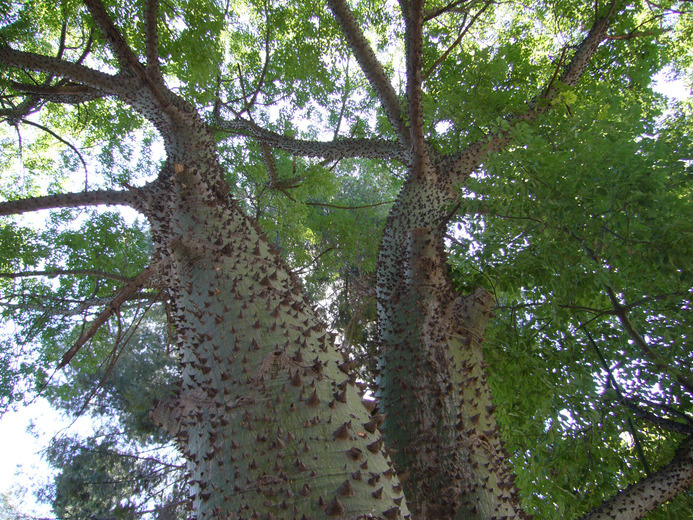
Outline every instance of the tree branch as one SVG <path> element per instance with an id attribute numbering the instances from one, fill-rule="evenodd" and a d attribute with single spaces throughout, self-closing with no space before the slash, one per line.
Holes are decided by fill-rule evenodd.
<path id="1" fill-rule="evenodd" d="M 616 315 L 625 330 L 647 359 L 654 363 L 657 368 L 663 372 L 672 375 L 689 393 L 693 394 L 693 381 L 683 375 L 680 370 L 674 369 L 663 359 L 657 353 L 652 350 L 644 339 L 635 329 L 629 319 L 626 312 L 626 307 L 621 305 L 612 288 L 606 285 L 605 289 L 613 307 Z"/>
<path id="2" fill-rule="evenodd" d="M 693 436 L 689 436 L 682 442 L 671 461 L 651 476 L 644 479 L 630 486 L 616 495 L 606 500 L 601 506 L 582 517 L 578 520 L 612 520 L 618 518 L 633 520 L 641 519 L 648 513 L 693 485 Z"/>
<path id="3" fill-rule="evenodd" d="M 529 102 L 527 111 L 518 115 L 511 115 L 505 118 L 511 129 L 500 131 L 489 139 L 472 143 L 461 152 L 448 156 L 443 159 L 445 167 L 449 170 L 453 183 L 461 183 L 477 168 L 484 158 L 493 153 L 497 153 L 504 149 L 512 139 L 512 129 L 517 123 L 533 121 L 552 107 L 551 101 L 559 94 L 559 88 L 553 78 L 542 93 Z M 587 68 L 592 57 L 603 41 L 607 40 L 607 31 L 614 9 L 613 2 L 608 13 L 596 19 L 587 35 L 580 44 L 560 78 L 560 84 L 569 87 L 574 87 Z"/>
<path id="4" fill-rule="evenodd" d="M 455 0 L 444 6 L 438 9 L 433 10 L 429 10 L 425 12 L 424 21 L 429 21 L 447 12 L 459 12 L 463 10 L 459 6 L 465 3 L 464 0 Z"/>
<path id="5" fill-rule="evenodd" d="M 485 2 L 483 7 L 473 16 L 471 21 L 467 24 L 464 23 L 466 20 L 466 13 L 464 18 L 462 27 L 457 38 L 425 73 L 423 79 L 424 82 L 430 77 L 433 72 L 461 42 L 469 30 L 478 19 L 488 8 L 492 4 L 492 0 L 489 0 Z"/>
<path id="6" fill-rule="evenodd" d="M 83 0 L 89 10 L 97 26 L 108 42 L 109 46 L 116 56 L 123 73 L 134 73 L 147 87 L 150 92 L 160 104 L 162 109 L 167 109 L 170 105 L 163 91 L 163 82 L 160 82 L 160 77 L 154 77 L 150 76 L 106 11 L 105 7 L 100 0 Z M 151 6 L 146 8 L 150 10 Z"/>
<path id="7" fill-rule="evenodd" d="M 84 3 L 88 9 L 95 23 L 110 47 L 119 63 L 122 72 L 135 72 L 135 68 L 139 61 L 121 33 L 114 23 L 100 0 L 84 0 Z M 150 27 L 148 18 L 146 24 L 146 30 Z M 146 10 L 149 11 L 149 5 Z"/>
<path id="8" fill-rule="evenodd" d="M 98 330 L 112 315 L 118 311 L 120 307 L 129 297 L 143 286 L 148 279 L 152 277 L 156 270 L 155 265 L 151 265 L 143 271 L 122 288 L 109 304 L 92 323 L 89 328 L 63 356 L 57 368 L 60 369 L 67 365 L 73 357 L 81 348 L 85 343 L 91 339 Z"/>
<path id="9" fill-rule="evenodd" d="M 394 129 L 402 145 L 408 151 L 410 136 L 401 115 L 399 99 L 381 64 L 378 60 L 369 43 L 355 19 L 345 0 L 327 0 L 328 5 L 333 13 L 355 57 L 384 109 L 387 118 Z"/>
<path id="10" fill-rule="evenodd" d="M 334 160 L 357 157 L 379 159 L 389 159 L 394 158 L 403 162 L 408 159 L 400 144 L 395 142 L 376 139 L 362 139 L 340 138 L 327 142 L 296 139 L 263 129 L 251 122 L 246 120 L 238 119 L 231 121 L 217 117 L 212 123 L 212 127 L 217 130 L 243 136 L 252 137 L 274 148 L 288 152 L 294 155 L 306 157 L 319 157 L 328 160 Z"/>
<path id="11" fill-rule="evenodd" d="M 56 58 L 13 49 L 6 45 L 0 43 L 0 63 L 6 66 L 38 71 L 65 78 L 82 85 L 89 86 L 110 95 L 118 95 L 126 90 L 124 78 L 97 71 L 81 65 Z"/>
<path id="12" fill-rule="evenodd" d="M 141 205 L 137 198 L 136 189 L 132 189 L 128 191 L 108 190 L 100 190 L 88 192 L 57 194 L 10 201 L 0 202 L 0 216 L 14 215 L 47 209 L 72 208 L 86 206 L 111 205 L 123 205 L 132 207 L 138 210 L 142 210 Z"/>
<path id="13" fill-rule="evenodd" d="M 407 68 L 407 91 L 413 171 L 415 175 L 421 175 L 423 163 L 427 152 L 424 134 L 424 119 L 422 101 L 422 76 L 423 60 L 422 56 L 423 36 L 423 30 L 424 0 L 402 0 L 403 11 L 406 11 L 405 18 L 405 37 Z"/>
<path id="14" fill-rule="evenodd" d="M 104 92 L 89 86 L 65 82 L 54 85 L 36 85 L 13 82 L 7 82 L 11 87 L 23 93 L 32 94 L 44 100 L 57 103 L 72 104 L 78 104 L 100 98 L 104 96 Z"/>
<path id="15" fill-rule="evenodd" d="M 27 119 L 22 119 L 21 122 L 40 129 L 52 136 L 57 140 L 61 142 L 73 150 L 82 164 L 85 172 L 85 193 L 88 189 L 88 170 L 86 162 L 83 157 L 80 151 L 72 144 L 58 135 L 47 127 L 43 125 L 33 122 Z"/>
<path id="16" fill-rule="evenodd" d="M 147 63 L 146 68 L 150 75 L 163 83 L 160 69 L 159 58 L 157 20 L 158 22 L 158 0 L 147 0 L 145 6 L 145 29 L 146 55 Z"/>

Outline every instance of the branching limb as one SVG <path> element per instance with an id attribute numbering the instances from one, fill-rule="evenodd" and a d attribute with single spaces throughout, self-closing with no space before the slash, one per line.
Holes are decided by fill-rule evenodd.
<path id="1" fill-rule="evenodd" d="M 621 397 L 621 402 L 637 416 L 656 426 L 672 432 L 687 435 L 693 435 L 693 422 L 689 418 L 685 424 L 668 418 L 662 417 L 643 408 L 634 400 L 626 397 Z"/>
<path id="2" fill-rule="evenodd" d="M 15 215 L 47 209 L 72 208 L 86 206 L 109 205 L 121 205 L 130 206 L 141 211 L 141 205 L 135 189 L 127 191 L 111 190 L 100 190 L 88 192 L 58 194 L 4 202 L 0 202 L 0 216 Z"/>
<path id="3" fill-rule="evenodd" d="M 648 513 L 689 488 L 693 485 L 693 436 L 689 436 L 682 442 L 671 461 L 652 475 L 632 485 L 604 502 L 601 506 L 582 517 L 578 520 L 612 520 L 616 518 L 626 518 L 630 520 L 638 520 L 642 518 Z"/>
<path id="4" fill-rule="evenodd" d="M 336 19 L 354 55 L 380 102 L 390 123 L 394 129 L 402 145 L 408 150 L 410 138 L 408 129 L 402 119 L 399 99 L 390 81 L 348 6 L 346 0 L 328 0 L 328 4 Z"/>
<path id="5" fill-rule="evenodd" d="M 475 142 L 461 152 L 444 158 L 445 168 L 451 172 L 451 180 L 455 183 L 461 183 L 471 174 L 488 155 L 499 152 L 504 149 L 512 139 L 512 129 L 501 130 L 487 140 Z M 572 58 L 559 78 L 562 85 L 572 87 L 576 85 L 587 68 L 592 57 L 600 46 L 607 38 L 607 31 L 615 9 L 612 3 L 608 13 L 596 19 L 587 35 L 580 44 Z M 551 102 L 559 93 L 557 82 L 552 78 L 549 84 L 539 95 L 529 102 L 527 110 L 522 114 L 506 117 L 506 122 L 512 127 L 522 121 L 528 122 L 536 119 L 551 108 Z"/>
<path id="6" fill-rule="evenodd" d="M 88 9 L 96 25 L 107 42 L 119 63 L 122 72 L 135 72 L 134 69 L 139 61 L 121 33 L 108 14 L 104 6 L 100 0 L 84 0 L 84 3 Z M 149 15 L 150 6 L 147 6 L 147 15 Z M 149 20 L 147 19 L 147 29 L 149 29 Z M 149 46 L 146 51 L 149 52 Z"/>
<path id="7" fill-rule="evenodd" d="M 114 314 L 119 310 L 121 306 L 130 296 L 141 288 L 146 282 L 150 278 L 155 274 L 156 270 L 155 265 L 151 265 L 143 271 L 122 288 L 109 304 L 94 321 L 86 332 L 84 332 L 74 345 L 64 354 L 58 366 L 58 369 L 62 368 L 68 364 L 72 358 L 86 342 L 90 340 L 102 325 Z"/>
<path id="8" fill-rule="evenodd" d="M 81 85 L 92 87 L 106 94 L 116 96 L 123 92 L 127 91 L 127 84 L 125 79 L 119 76 L 115 76 L 94 70 L 79 64 L 52 57 L 13 49 L 6 45 L 0 43 L 0 63 L 6 66 L 41 72 L 65 78 Z"/>
<path id="9" fill-rule="evenodd" d="M 120 31 L 109 16 L 104 6 L 100 0 L 83 0 L 89 10 L 97 26 L 106 40 L 118 60 L 122 73 L 126 74 L 130 73 L 134 74 L 142 80 L 152 94 L 160 104 L 163 110 L 169 107 L 169 102 L 164 94 L 163 84 L 156 81 L 150 76 L 145 68 L 139 61 L 136 55 L 128 44 Z"/>
<path id="10" fill-rule="evenodd" d="M 235 134 L 254 138 L 274 148 L 288 152 L 294 155 L 306 157 L 319 157 L 328 160 L 334 160 L 358 157 L 380 159 L 397 159 L 404 162 L 407 156 L 401 146 L 395 142 L 376 139 L 360 139 L 340 138 L 329 142 L 295 139 L 261 128 L 250 121 L 238 119 L 230 121 L 217 118 L 212 124 L 214 129 Z"/>

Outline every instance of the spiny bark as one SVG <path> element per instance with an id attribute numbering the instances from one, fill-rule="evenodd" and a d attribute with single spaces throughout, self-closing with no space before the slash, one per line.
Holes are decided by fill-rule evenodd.
<path id="1" fill-rule="evenodd" d="M 210 181 L 221 174 L 213 158 L 191 150 L 183 162 L 169 163 L 163 177 L 170 179 L 153 198 L 149 213 L 153 236 L 165 270 L 182 361 L 181 391 L 174 402 L 164 404 L 154 415 L 177 437 L 189 464 L 192 499 L 199 519 L 248 518 L 270 514 L 275 518 L 334 517 L 349 519 L 406 513 L 402 489 L 384 453 L 382 440 L 359 396 L 354 380 L 344 372 L 343 360 L 329 334 L 275 251 L 257 228 L 224 193 L 218 191 Z"/>
<path id="2" fill-rule="evenodd" d="M 651 476 L 636 483 L 604 502 L 601 506 L 578 520 L 639 520 L 659 506 L 693 486 L 693 436 L 689 436 L 681 444 L 671 461 Z"/>
<path id="3" fill-rule="evenodd" d="M 57 194 L 3 202 L 0 203 L 0 216 L 15 215 L 47 209 L 70 208 L 89 206 L 114 205 L 127 205 L 139 210 L 136 191 L 100 190 L 86 192 Z"/>
<path id="4" fill-rule="evenodd" d="M 393 457 L 397 470 L 407 475 L 405 489 L 410 507 L 423 518 L 460 519 L 523 518 L 510 470 L 498 434 L 481 349 L 483 333 L 489 317 L 492 300 L 483 290 L 470 297 L 457 294 L 447 277 L 440 225 L 446 213 L 447 203 L 455 199 L 445 175 L 429 163 L 417 177 L 411 174 L 388 220 L 381 250 L 378 272 L 378 306 L 382 353 L 381 377 L 379 382 L 382 405 L 387 417 L 384 426 L 385 438 L 395 451 Z"/>

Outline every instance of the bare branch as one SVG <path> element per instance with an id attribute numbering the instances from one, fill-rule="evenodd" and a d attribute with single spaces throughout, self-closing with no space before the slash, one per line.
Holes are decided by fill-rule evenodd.
<path id="1" fill-rule="evenodd" d="M 112 297 L 97 297 L 80 300 L 71 300 L 44 294 L 31 293 L 33 294 L 21 294 L 23 301 L 16 303 L 11 303 L 7 301 L 0 301 L 0 307 L 20 311 L 24 311 L 29 310 L 42 313 L 47 316 L 62 316 L 66 317 L 81 316 L 95 308 L 107 305 L 112 301 Z M 139 302 L 143 301 L 160 300 L 160 293 L 144 292 L 133 293 L 127 300 L 129 302 Z M 11 294 L 10 299 L 14 297 Z"/>
<path id="2" fill-rule="evenodd" d="M 4 202 L 0 202 L 0 216 L 14 215 L 47 209 L 71 208 L 87 206 L 110 205 L 121 205 L 130 206 L 136 209 L 141 209 L 135 189 L 127 191 L 111 190 L 100 190 L 88 192 L 58 194 Z"/>
<path id="3" fill-rule="evenodd" d="M 654 474 L 632 485 L 604 502 L 601 506 L 582 517 L 578 520 L 612 520 L 616 518 L 627 518 L 631 520 L 638 520 L 642 518 L 648 513 L 689 488 L 693 485 L 693 436 L 689 436 L 682 442 L 671 461 Z"/>
<path id="4" fill-rule="evenodd" d="M 462 41 L 464 37 L 478 19 L 488 8 L 493 2 L 489 0 L 484 5 L 472 18 L 472 20 L 467 24 L 463 23 L 466 21 L 466 15 L 457 38 L 426 72 L 423 78 L 424 82 L 430 77 L 433 72 Z"/>
<path id="5" fill-rule="evenodd" d="M 399 99 L 392 85 L 350 9 L 345 0 L 328 0 L 328 4 L 339 24 L 345 37 L 351 48 L 360 66 L 384 109 L 387 118 L 394 129 L 402 145 L 408 151 L 410 138 L 408 129 L 402 119 Z"/>
<path id="6" fill-rule="evenodd" d="M 84 344 L 91 339 L 98 330 L 112 315 L 118 311 L 120 307 L 130 296 L 141 288 L 145 284 L 147 280 L 153 276 L 156 270 L 155 265 L 151 265 L 131 280 L 129 284 L 122 288 L 109 304 L 94 321 L 89 328 L 67 352 L 63 356 L 57 368 L 60 369 L 67 365 L 75 354 L 79 351 Z"/>
<path id="7" fill-rule="evenodd" d="M 73 150 L 81 162 L 83 166 L 85 173 L 85 193 L 88 189 L 88 170 L 86 162 L 77 147 L 72 144 L 58 135 L 47 127 L 43 125 L 33 122 L 27 119 L 22 119 L 22 123 L 30 125 L 40 129 L 44 131 Z"/>
<path id="8" fill-rule="evenodd" d="M 377 139 L 362 139 L 340 138 L 329 142 L 295 139 L 261 128 L 250 121 L 238 119 L 231 121 L 216 118 L 213 122 L 213 129 L 254 138 L 274 148 L 288 152 L 294 155 L 306 157 L 319 157 L 328 160 L 334 160 L 358 157 L 380 159 L 395 159 L 404 162 L 408 159 L 403 149 L 398 143 Z"/>

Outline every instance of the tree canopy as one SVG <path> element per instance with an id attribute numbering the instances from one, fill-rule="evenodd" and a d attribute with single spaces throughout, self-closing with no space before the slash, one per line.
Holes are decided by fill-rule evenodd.
<path id="1" fill-rule="evenodd" d="M 0 356 L 0 405 L 4 411 L 39 393 L 70 415 L 92 414 L 98 426 L 95 438 L 57 438 L 47 457 L 60 472 L 46 495 L 59 518 L 184 518 L 192 504 L 185 489 L 191 478 L 174 431 L 160 426 L 151 410 L 178 392 L 177 382 L 190 362 L 181 349 L 181 311 L 162 249 L 176 250 L 175 240 L 163 245 L 142 191 L 178 168 L 178 141 L 198 147 L 197 137 L 164 111 L 194 112 L 211 137 L 226 189 L 296 276 L 319 317 L 336 336 L 354 382 L 385 402 L 384 432 L 411 511 L 436 511 L 406 478 L 409 462 L 394 411 L 422 407 L 414 369 L 403 376 L 390 372 L 404 317 L 419 313 L 416 342 L 436 346 L 431 337 L 448 325 L 427 319 L 435 305 L 453 305 L 434 289 L 439 280 L 411 259 L 444 263 L 445 291 L 493 296 L 493 318 L 473 339 L 483 341 L 483 367 L 510 470 L 524 515 L 559 519 L 591 514 L 603 501 L 681 460 L 688 464 L 693 433 L 693 350 L 690 345 L 693 289 L 693 107 L 690 99 L 673 100 L 653 89 L 664 78 L 693 82 L 693 12 L 690 2 L 609 2 L 379 1 L 222 1 L 10 0 L 0 7 L 0 155 L 0 311 L 6 324 Z M 691 483 L 669 500 L 626 518 L 673 519 L 693 514 Z M 456 450 L 482 450 L 477 434 L 457 441 Z M 421 271 L 429 277 L 410 293 L 401 288 Z M 341 502 L 320 503 L 327 516 L 341 516 Z M 439 245 L 440 255 L 427 252 L 416 231 Z M 470 506 L 461 518 L 495 518 Z M 426 478 L 413 469 L 413 483 Z"/>

